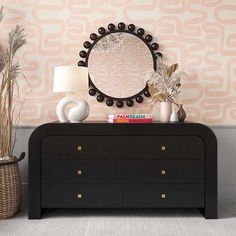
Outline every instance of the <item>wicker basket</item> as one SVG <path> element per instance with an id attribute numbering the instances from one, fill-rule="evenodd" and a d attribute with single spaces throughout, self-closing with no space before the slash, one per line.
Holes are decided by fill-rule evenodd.
<path id="1" fill-rule="evenodd" d="M 8 218 L 13 216 L 19 211 L 21 202 L 22 193 L 21 186 L 21 182 L 19 169 L 18 162 L 22 160 L 24 158 L 25 154 L 26 153 L 22 153 L 18 159 L 16 157 L 12 157 L 11 160 L 5 161 L 0 161 L 0 219 Z"/>

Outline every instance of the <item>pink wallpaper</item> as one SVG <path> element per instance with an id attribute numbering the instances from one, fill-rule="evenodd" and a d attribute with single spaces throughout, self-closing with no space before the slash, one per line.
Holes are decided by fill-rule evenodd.
<path id="1" fill-rule="evenodd" d="M 82 47 L 82 43 L 89 38 L 90 32 L 96 32 L 98 28 L 112 22 L 117 23 L 121 21 L 127 23 L 133 23 L 145 29 L 154 36 L 154 40 L 160 44 L 160 49 L 165 57 L 165 61 L 169 64 L 177 62 L 183 65 L 186 75 L 183 81 L 183 90 L 179 99 L 187 110 L 188 120 L 210 124 L 236 124 L 236 4 L 235 0 L 148 0 L 58 0 L 54 1 L 42 0 L 1 0 L 0 5 L 5 5 L 5 19 L 0 26 L 0 41 L 4 43 L 8 32 L 15 24 L 22 24 L 26 29 L 28 43 L 19 55 L 22 66 L 22 70 L 29 83 L 30 87 L 22 79 L 21 86 L 21 97 L 27 95 L 21 119 L 21 125 L 36 125 L 56 120 L 55 109 L 56 104 L 62 95 L 52 93 L 53 68 L 55 65 L 76 64 L 79 59 L 78 53 Z M 94 97 L 87 96 L 91 111 L 89 119 L 98 120 L 104 120 L 107 113 L 124 112 L 150 112 L 147 102 L 123 109 L 110 108 L 103 104 L 98 103 Z M 154 107 L 153 114 L 158 114 L 158 107 Z"/>

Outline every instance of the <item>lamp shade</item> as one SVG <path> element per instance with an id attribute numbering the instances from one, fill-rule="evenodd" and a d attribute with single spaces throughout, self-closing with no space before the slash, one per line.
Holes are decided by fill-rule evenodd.
<path id="1" fill-rule="evenodd" d="M 88 68 L 86 67 L 72 66 L 56 66 L 54 69 L 54 75 L 53 92 L 79 92 L 83 91 L 88 90 Z"/>

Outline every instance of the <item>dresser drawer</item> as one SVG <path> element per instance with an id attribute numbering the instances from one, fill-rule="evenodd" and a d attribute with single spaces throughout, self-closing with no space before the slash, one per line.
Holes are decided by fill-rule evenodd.
<path id="1" fill-rule="evenodd" d="M 196 136 L 129 136 L 124 139 L 129 145 L 126 146 L 125 155 L 130 159 L 204 159 L 204 154 L 205 149 L 204 147 L 204 143 L 200 137 Z"/>
<path id="2" fill-rule="evenodd" d="M 45 159 L 41 161 L 41 177 L 43 183 L 121 183 L 123 179 L 122 172 L 122 160 L 45 160 Z"/>
<path id="3" fill-rule="evenodd" d="M 127 183 L 204 183 L 204 160 L 129 160 L 124 161 L 123 169 L 124 173 L 124 182 Z"/>
<path id="4" fill-rule="evenodd" d="M 162 207 L 204 207 L 204 184 L 124 184 L 124 207 L 133 208 L 139 207 L 143 208 Z"/>
<path id="5" fill-rule="evenodd" d="M 178 159 L 204 159 L 204 144 L 202 139 L 196 136 L 47 136 L 42 140 L 41 149 L 42 159 L 125 159 Z"/>
<path id="6" fill-rule="evenodd" d="M 43 184 L 41 187 L 41 206 L 44 208 L 72 208 L 76 207 L 81 208 L 91 208 L 95 207 L 100 208 L 106 208 L 111 207 L 113 208 L 122 207 L 122 184 Z"/>
<path id="7" fill-rule="evenodd" d="M 43 139 L 41 146 L 42 159 L 121 159 L 123 151 L 122 148 L 122 138 L 118 136 L 48 136 Z"/>

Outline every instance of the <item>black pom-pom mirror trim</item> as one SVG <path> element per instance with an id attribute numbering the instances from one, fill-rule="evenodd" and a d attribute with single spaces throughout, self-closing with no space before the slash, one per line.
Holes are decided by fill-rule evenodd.
<path id="1" fill-rule="evenodd" d="M 114 102 L 111 98 L 108 98 L 106 101 L 106 105 L 108 106 L 112 106 Z"/>
<path id="2" fill-rule="evenodd" d="M 122 108 L 124 104 L 123 101 L 119 100 L 116 102 L 116 106 L 119 108 Z"/>
<path id="3" fill-rule="evenodd" d="M 115 29 L 115 25 L 112 23 L 110 23 L 107 28 L 109 29 L 107 30 L 114 31 Z"/>
<path id="4" fill-rule="evenodd" d="M 123 32 L 134 35 L 143 41 L 149 49 L 153 59 L 153 69 L 156 70 L 156 62 L 158 57 L 162 57 L 162 53 L 158 51 L 159 47 L 158 43 L 153 42 L 153 37 L 151 34 L 147 34 L 143 28 L 137 27 L 133 24 L 127 24 L 121 22 L 116 25 L 112 23 L 108 24 L 106 28 L 104 27 L 100 27 L 97 32 L 99 34 L 93 33 L 90 34 L 90 41 L 84 41 L 83 45 L 85 49 L 80 51 L 79 54 L 82 59 L 78 62 L 78 66 L 88 66 L 89 56 L 93 48 L 97 42 L 107 35 L 113 33 L 119 32 Z M 147 85 L 138 93 L 129 97 L 119 98 L 110 96 L 104 93 L 98 89 L 89 76 L 89 95 L 94 96 L 96 95 L 97 102 L 105 102 L 107 106 L 115 106 L 121 109 L 125 105 L 129 107 L 133 106 L 135 102 L 138 103 L 142 103 L 145 97 L 150 97 L 150 93 L 149 93 Z"/>

